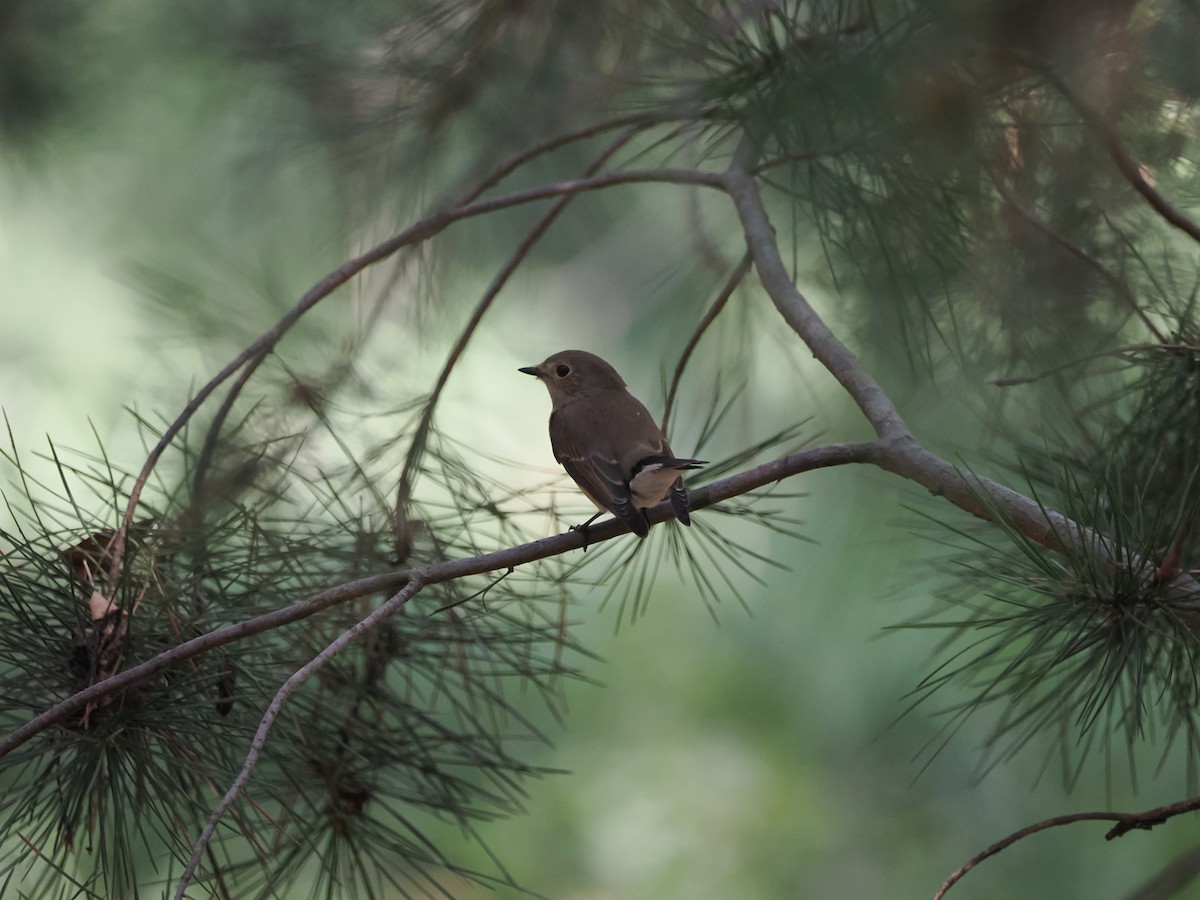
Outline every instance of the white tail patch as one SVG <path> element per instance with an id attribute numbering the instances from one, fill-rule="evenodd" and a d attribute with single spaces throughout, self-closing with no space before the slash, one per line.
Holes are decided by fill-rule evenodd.
<path id="1" fill-rule="evenodd" d="M 666 498 L 671 487 L 680 476 L 680 470 L 674 467 L 666 466 L 661 463 L 651 463 L 642 467 L 630 481 L 630 487 L 634 507 L 642 509 L 654 507 Z"/>

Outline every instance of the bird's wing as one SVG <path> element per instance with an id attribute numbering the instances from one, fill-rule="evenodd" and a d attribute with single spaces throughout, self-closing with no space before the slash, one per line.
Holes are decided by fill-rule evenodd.
<path id="1" fill-rule="evenodd" d="M 607 441 L 598 446 L 585 446 L 578 420 L 569 408 L 551 413 L 550 426 L 551 442 L 555 457 L 590 500 L 627 523 L 635 533 L 643 536 L 649 531 L 644 512 L 634 507 L 627 474 L 624 470 L 613 447 Z"/>

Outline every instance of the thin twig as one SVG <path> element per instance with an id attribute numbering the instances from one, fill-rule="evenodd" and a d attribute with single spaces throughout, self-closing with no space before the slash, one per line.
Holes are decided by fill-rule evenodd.
<path id="1" fill-rule="evenodd" d="M 92 685 L 54 705 L 0 740 L 1 758 L 86 705 L 149 678 L 179 662 L 233 642 L 307 618 L 325 609 L 366 595 L 393 589 L 413 579 L 427 586 L 469 576 L 518 566 L 610 540 L 628 532 L 627 524 L 612 518 L 591 525 L 586 531 L 571 531 L 477 556 L 391 572 L 334 586 L 298 603 L 200 635 Z M 799 473 L 832 466 L 876 461 L 881 453 L 878 442 L 852 444 L 836 444 L 799 451 L 689 492 L 689 508 L 695 511 Z M 652 525 L 674 517 L 669 503 L 646 511 Z"/>
<path id="2" fill-rule="evenodd" d="M 231 386 L 208 427 L 203 444 L 198 454 L 192 486 L 193 496 L 199 498 L 209 464 L 215 452 L 222 428 L 236 400 L 250 379 L 270 353 L 270 347 L 263 347 L 255 357 L 247 361 L 237 378 Z"/>
<path id="3" fill-rule="evenodd" d="M 1127 345 L 1098 352 L 1065 362 L 1035 375 L 1017 376 L 995 380 L 992 384 L 998 387 L 1007 387 L 1028 384 L 1037 382 L 1067 369 L 1107 357 L 1129 353 L 1162 351 L 1195 354 L 1200 353 L 1200 346 L 1185 344 L 1162 342 Z"/>
<path id="4" fill-rule="evenodd" d="M 605 132 L 624 128 L 639 131 L 646 127 L 680 119 L 697 118 L 696 113 L 681 108 L 634 113 L 609 119 L 556 137 L 519 152 L 494 169 L 456 202 L 455 206 L 462 206 L 471 203 L 514 171 L 532 160 L 569 144 L 583 140 Z"/>
<path id="5" fill-rule="evenodd" d="M 551 183 L 452 208 L 425 221 L 438 230 L 455 221 L 554 197 L 606 189 L 618 185 L 653 183 L 703 186 L 719 190 L 725 190 L 725 181 L 722 173 L 673 168 L 651 168 L 619 170 L 589 177 Z M 419 228 L 422 222 L 412 227 Z"/>
<path id="6" fill-rule="evenodd" d="M 824 366 L 845 389 L 881 438 L 909 436 L 909 430 L 892 401 L 858 359 L 836 336 L 797 289 L 781 257 L 775 233 L 767 215 L 758 186 L 750 172 L 754 164 L 752 143 L 747 139 L 742 142 L 724 176 L 725 187 L 737 209 L 760 280 L 781 315 Z"/>
<path id="7" fill-rule="evenodd" d="M 723 310 L 728 301 L 751 267 L 752 258 L 748 249 L 738 264 L 730 275 L 722 289 L 693 331 L 687 344 L 681 354 L 674 371 L 667 395 L 661 428 L 664 433 L 668 433 L 669 419 L 679 384 L 688 361 L 703 335 Z"/>
<path id="8" fill-rule="evenodd" d="M 1124 900 L 1166 900 L 1180 897 L 1182 888 L 1200 876 L 1200 846 L 1196 846 L 1173 860 L 1151 876 L 1125 896 Z"/>
<path id="9" fill-rule="evenodd" d="M 1112 821 L 1118 823 L 1105 834 L 1106 840 L 1113 840 L 1133 830 L 1149 830 L 1175 816 L 1200 809 L 1200 797 L 1196 797 L 1137 813 L 1103 811 L 1078 813 L 1053 817 L 1025 827 L 1001 839 L 982 851 L 957 870 L 946 880 L 935 894 L 933 900 L 941 900 L 951 888 L 968 872 L 980 863 L 1028 836 L 1053 828 L 1084 821 Z"/>
<path id="10" fill-rule="evenodd" d="M 213 811 L 194 848 L 176 887 L 175 900 L 183 900 L 184 893 L 221 819 L 234 802 L 248 781 L 271 729 L 286 702 L 312 675 L 363 634 L 393 614 L 419 592 L 423 586 L 420 581 L 414 578 L 378 608 L 340 635 L 323 650 L 293 674 L 279 689 L 264 714 L 253 739 L 242 769 Z"/>
<path id="11" fill-rule="evenodd" d="M 450 375 L 483 318 L 503 288 L 534 246 L 577 195 L 567 194 L 559 199 L 528 232 L 490 283 L 451 350 L 425 403 L 406 456 L 396 494 L 393 523 L 398 562 L 402 563 L 407 555 L 408 531 L 408 510 L 417 471 L 425 450 L 437 404 Z M 586 170 L 585 175 L 591 177 L 640 131 L 642 126 L 635 126 L 627 129 L 599 153 Z M 472 199 L 478 194 L 471 194 L 467 199 Z"/>

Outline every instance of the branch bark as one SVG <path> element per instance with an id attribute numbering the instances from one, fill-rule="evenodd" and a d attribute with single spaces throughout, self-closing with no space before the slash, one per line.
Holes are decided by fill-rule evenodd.
<path id="1" fill-rule="evenodd" d="M 838 339 L 795 286 L 783 260 L 757 183 L 752 176 L 753 154 L 751 142 L 743 141 L 722 180 L 737 210 L 762 285 L 783 318 L 856 403 L 879 437 L 879 452 L 872 461 L 881 468 L 916 483 L 975 516 L 990 521 L 1002 521 L 1038 543 L 1058 552 L 1068 549 L 1092 552 L 1104 547 L 1109 562 L 1127 562 L 1126 552 L 1103 536 L 1030 498 L 993 480 L 964 471 L 927 449 L 915 439 L 893 402 L 855 355 Z M 1192 579 L 1184 578 L 1188 590 L 1200 590 Z"/>
<path id="2" fill-rule="evenodd" d="M 721 181 L 736 207 L 760 281 L 782 317 L 811 350 L 814 356 L 834 376 L 860 408 L 880 438 L 887 440 L 910 435 L 909 430 L 892 401 L 866 369 L 824 322 L 796 287 L 784 263 L 757 184 L 750 172 L 753 163 L 749 143 L 744 141 Z"/>
<path id="3" fill-rule="evenodd" d="M 414 579 L 427 586 L 477 574 L 505 570 L 612 539 L 629 531 L 622 521 L 611 518 L 590 526 L 587 531 L 571 531 L 478 556 L 403 569 L 334 586 L 296 604 L 200 635 L 68 697 L 0 740 L 0 759 L 91 702 L 145 680 L 178 663 L 221 646 L 295 622 L 342 603 L 374 593 L 390 591 Z M 872 443 L 833 444 L 792 453 L 690 492 L 690 508 L 698 510 L 799 473 L 825 467 L 871 461 L 879 455 L 879 445 Z M 652 525 L 674 517 L 668 503 L 647 512 Z"/>
<path id="4" fill-rule="evenodd" d="M 1118 823 L 1105 834 L 1105 840 L 1112 840 L 1135 830 L 1148 830 L 1178 815 L 1200 810 L 1200 796 L 1140 812 L 1085 812 L 1053 817 L 1030 825 L 1010 834 L 986 848 L 953 873 L 942 885 L 935 894 L 933 900 L 941 900 L 946 894 L 966 873 L 985 860 L 1001 852 L 1022 839 L 1049 829 L 1085 821 L 1112 821 Z"/>
<path id="5" fill-rule="evenodd" d="M 213 811 L 205 827 L 193 847 L 192 853 L 177 884 L 174 900 L 183 900 L 187 886 L 191 882 L 201 857 L 208 846 L 220 820 L 235 801 L 248 781 L 272 727 L 287 700 L 315 673 L 365 632 L 387 619 L 419 592 L 423 586 L 419 580 L 413 578 L 396 594 L 329 644 L 324 650 L 294 673 L 279 689 L 264 714 L 253 739 L 242 769 Z"/>

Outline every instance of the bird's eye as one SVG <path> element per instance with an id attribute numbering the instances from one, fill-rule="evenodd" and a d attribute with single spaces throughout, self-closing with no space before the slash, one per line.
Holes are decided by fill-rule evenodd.
<path id="1" fill-rule="evenodd" d="M 570 374 L 571 370 L 569 366 L 565 364 L 559 364 L 554 371 L 559 378 L 565 378 Z"/>

